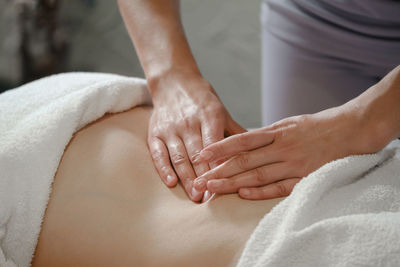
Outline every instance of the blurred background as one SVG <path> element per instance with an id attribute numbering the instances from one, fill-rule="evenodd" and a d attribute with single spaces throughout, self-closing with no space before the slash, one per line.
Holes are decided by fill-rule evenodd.
<path id="1" fill-rule="evenodd" d="M 113 73 L 131 76 L 144 77 L 141 67 L 132 44 L 126 31 L 115 0 L 0 0 L 0 93 L 35 79 L 55 73 L 71 71 L 89 71 Z M 181 10 L 184 27 L 193 52 L 203 74 L 211 83 L 234 118 L 245 127 L 261 127 L 260 88 L 260 31 L 259 18 L 260 0 L 200 0 L 181 0 Z"/>

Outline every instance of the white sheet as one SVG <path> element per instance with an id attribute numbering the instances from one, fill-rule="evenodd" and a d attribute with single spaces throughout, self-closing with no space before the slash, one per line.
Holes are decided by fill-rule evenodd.
<path id="1" fill-rule="evenodd" d="M 139 105 L 152 103 L 144 80 L 108 74 L 80 73 L 72 73 L 52 76 L 25 85 L 0 95 L 0 267 L 6 267 L 17 266 L 22 267 L 29 266 L 35 249 L 43 217 L 51 189 L 52 181 L 65 147 L 71 138 L 72 134 L 87 124 L 99 118 L 107 112 L 119 112 Z"/>
<path id="2" fill-rule="evenodd" d="M 297 185 L 291 195 L 279 204 L 268 214 L 262 219 L 247 243 L 239 262 L 238 267 L 251 266 L 272 266 L 276 267 L 285 266 L 307 267 L 314 266 L 400 266 L 400 141 L 395 140 L 378 154 L 347 157 L 327 164 L 305 178 Z"/>

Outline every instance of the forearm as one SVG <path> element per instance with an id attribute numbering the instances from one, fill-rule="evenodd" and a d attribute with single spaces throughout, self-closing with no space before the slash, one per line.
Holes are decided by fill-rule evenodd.
<path id="1" fill-rule="evenodd" d="M 361 117 L 362 122 L 362 127 L 366 137 L 363 141 L 370 143 L 368 145 L 377 150 L 382 148 L 392 140 L 400 136 L 400 65 L 399 65 L 382 79 L 382 80 L 367 90 L 361 95 L 345 104 L 344 107 L 350 109 L 355 110 L 357 114 Z"/>
<path id="2" fill-rule="evenodd" d="M 148 81 L 150 83 L 150 91 L 157 86 L 151 86 L 151 84 L 166 74 L 173 72 L 182 72 L 196 74 L 200 75 L 198 68 L 186 39 L 180 17 L 179 6 L 179 0 L 118 0 L 120 10 L 131 38 L 133 42 Z"/>

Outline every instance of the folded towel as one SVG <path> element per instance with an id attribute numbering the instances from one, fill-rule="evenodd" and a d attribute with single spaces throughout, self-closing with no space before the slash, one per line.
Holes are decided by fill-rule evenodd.
<path id="1" fill-rule="evenodd" d="M 64 150 L 74 133 L 87 124 L 101 117 L 107 112 L 119 112 L 143 104 L 150 104 L 151 100 L 144 80 L 108 74 L 82 73 L 71 73 L 56 75 L 35 81 L 10 91 L 0 94 L 0 266 L 8 267 L 15 266 L 24 267 L 30 265 L 40 231 L 41 224 L 49 197 L 52 181 Z"/>
<path id="2" fill-rule="evenodd" d="M 400 141 L 396 140 L 377 154 L 347 157 L 327 164 L 300 181 L 295 187 L 291 195 L 279 204 L 268 214 L 262 219 L 247 243 L 240 259 L 238 266 L 308 266 L 400 266 Z"/>

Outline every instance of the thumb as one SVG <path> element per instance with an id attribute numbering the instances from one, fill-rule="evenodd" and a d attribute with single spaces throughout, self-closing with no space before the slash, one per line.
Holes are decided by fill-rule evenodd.
<path id="1" fill-rule="evenodd" d="M 247 130 L 240 125 L 230 117 L 227 122 L 226 133 L 227 131 L 228 136 L 237 134 L 245 132 L 247 132 Z"/>

